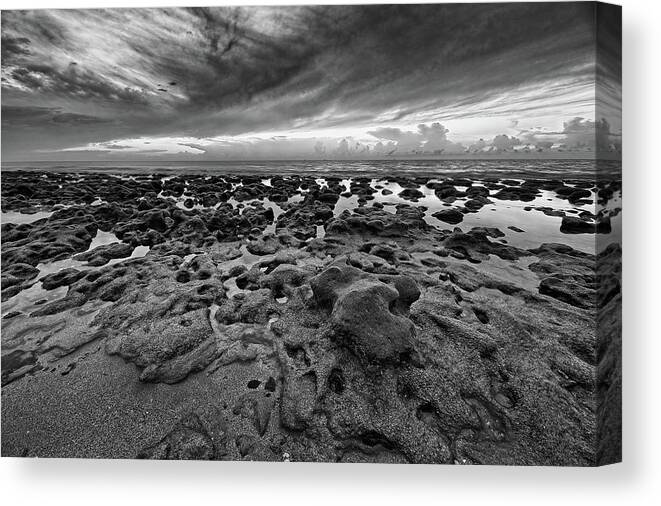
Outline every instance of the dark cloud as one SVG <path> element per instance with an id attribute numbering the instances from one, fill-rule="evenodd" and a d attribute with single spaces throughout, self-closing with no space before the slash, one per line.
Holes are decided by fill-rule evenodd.
<path id="1" fill-rule="evenodd" d="M 0 45 L 1 47 L 1 56 L 3 64 L 4 65 L 10 64 L 23 57 L 30 55 L 29 47 L 30 41 L 27 37 L 14 37 L 2 36 Z"/>
<path id="2" fill-rule="evenodd" d="M 133 104 L 147 104 L 144 94 L 126 87 L 122 88 L 111 84 L 92 72 L 80 68 L 78 64 L 72 62 L 62 70 L 46 64 L 30 64 L 16 68 L 11 72 L 11 76 L 18 82 L 34 92 L 51 94 L 61 97 L 69 97 L 81 100 L 115 100 Z"/>
<path id="3" fill-rule="evenodd" d="M 55 150 L 74 145 L 84 145 L 89 142 L 94 142 L 109 135 L 113 137 L 124 131 L 121 123 L 117 120 L 63 110 L 59 107 L 21 106 L 14 106 L 2 105 L 2 142 L 3 158 L 9 153 L 29 153 L 29 159 L 36 159 L 40 157 L 39 151 Z"/>
<path id="4" fill-rule="evenodd" d="M 513 111 L 528 115 L 556 99 L 555 108 L 573 99 L 565 96 L 567 89 L 589 86 L 594 79 L 594 9 L 591 3 L 565 3 L 323 6 L 11 11 L 2 12 L 3 107 L 39 106 L 52 112 L 9 116 L 14 127 L 40 129 L 48 145 L 72 146 L 92 137 L 84 118 L 95 124 L 96 143 L 121 138 L 155 136 L 207 137 L 292 129 L 309 130 L 369 125 L 382 141 L 375 149 L 391 152 L 395 143 L 399 149 L 453 152 L 467 148 L 448 139 L 448 132 L 434 121 Z M 417 131 L 387 132 L 388 123 L 430 124 Z M 342 144 L 322 146 L 327 151 L 365 151 L 364 146 Z M 30 145 L 24 140 L 15 146 L 3 142 L 3 154 L 14 154 Z M 615 56 L 613 29 L 601 38 Z M 614 74 L 618 71 L 610 59 L 602 64 L 605 73 Z M 541 89 L 536 95 L 512 95 L 512 90 Z M 58 120 L 69 127 L 65 133 L 57 131 Z M 615 84 L 606 95 L 616 96 Z M 498 98 L 510 94 L 505 104 Z"/>
<path id="5" fill-rule="evenodd" d="M 328 84 L 319 91 L 322 103 L 339 97 L 354 111 L 381 111 L 391 105 L 394 96 L 402 107 L 399 118 L 431 105 L 453 105 L 463 101 L 470 102 L 511 86 L 518 86 L 553 75 L 557 78 L 583 71 L 573 70 L 576 63 L 589 61 L 591 11 L 586 5 L 576 4 L 478 4 L 480 5 L 360 6 L 338 11 L 333 7 L 314 9 L 308 15 L 306 23 L 316 35 L 313 40 L 333 49 L 323 52 L 322 63 L 335 74 L 319 76 Z M 338 26 L 332 22 L 337 18 L 344 19 Z"/>
<path id="6" fill-rule="evenodd" d="M 103 118 L 68 112 L 64 112 L 61 108 L 57 107 L 15 106 L 6 106 L 2 105 L 2 125 L 8 129 L 19 127 L 27 127 L 39 125 L 51 124 L 58 127 L 69 125 L 75 126 L 80 125 L 109 124 L 110 120 Z"/>

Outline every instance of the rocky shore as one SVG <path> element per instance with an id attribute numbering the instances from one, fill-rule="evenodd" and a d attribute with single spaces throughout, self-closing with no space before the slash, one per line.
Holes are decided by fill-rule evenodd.
<path id="1" fill-rule="evenodd" d="M 2 455 L 13 456 L 472 464 L 563 465 L 587 466 L 613 458 L 598 449 L 597 436 L 617 440 L 600 394 L 617 403 L 620 283 L 603 281 L 620 273 L 621 248 L 615 239 L 601 252 L 579 247 L 574 238 L 610 237 L 619 214 L 620 182 L 546 179 L 506 180 L 441 179 L 425 177 L 339 178 L 304 176 L 71 174 L 31 171 L 2 172 Z M 567 241 L 537 241 L 532 223 L 539 221 Z M 509 211 L 528 221 L 511 221 Z"/>

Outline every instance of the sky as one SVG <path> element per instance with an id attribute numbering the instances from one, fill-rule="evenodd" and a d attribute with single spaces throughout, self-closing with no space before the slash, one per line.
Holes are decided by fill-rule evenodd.
<path id="1" fill-rule="evenodd" d="M 73 10 L 2 11 L 2 161 L 352 159 L 415 157 L 551 156 L 555 153 L 574 153 L 576 157 L 619 156 L 621 145 L 621 81 L 619 9 L 597 11 L 594 3 L 564 3 L 381 5 Z"/>

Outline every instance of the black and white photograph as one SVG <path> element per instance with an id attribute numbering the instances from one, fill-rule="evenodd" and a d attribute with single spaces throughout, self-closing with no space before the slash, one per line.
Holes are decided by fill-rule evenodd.
<path id="1" fill-rule="evenodd" d="M 218 5 L 205 7 L 63 8 L 2 10 L 1 74 L 2 457 L 526 466 L 598 467 L 622 461 L 622 7 L 598 2 L 463 3 L 338 5 Z"/>

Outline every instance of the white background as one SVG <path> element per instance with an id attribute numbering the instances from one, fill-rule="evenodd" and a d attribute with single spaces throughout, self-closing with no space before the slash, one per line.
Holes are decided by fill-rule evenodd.
<path id="1" fill-rule="evenodd" d="M 658 320 L 661 316 L 659 266 L 659 206 L 661 162 L 661 133 L 658 128 L 659 114 L 661 43 L 660 2 L 649 0 L 623 0 L 624 90 L 624 184 L 625 188 L 624 237 L 624 327 L 624 464 L 599 469 L 373 465 L 224 463 L 8 459 L 0 460 L 0 492 L 4 505 L 37 504 L 53 505 L 66 504 L 188 504 L 199 501 L 212 504 L 343 504 L 457 504 L 520 505 L 625 504 L 661 504 L 660 434 L 661 394 L 659 382 L 661 352 Z M 213 0 L 33 1 L 0 0 L 1 9 L 12 8 L 158 6 L 219 4 Z M 254 3 L 306 3 L 287 0 L 277 2 L 262 0 Z"/>

